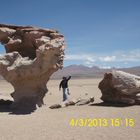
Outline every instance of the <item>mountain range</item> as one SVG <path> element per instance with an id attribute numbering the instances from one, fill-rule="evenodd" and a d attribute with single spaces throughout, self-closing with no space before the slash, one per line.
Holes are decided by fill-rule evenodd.
<path id="1" fill-rule="evenodd" d="M 103 77 L 103 75 L 107 72 L 109 72 L 113 70 L 119 70 L 127 72 L 133 74 L 140 76 L 140 66 L 128 68 L 122 68 L 116 69 L 118 68 L 104 69 L 100 68 L 96 66 L 91 67 L 87 67 L 83 65 L 72 65 L 68 66 L 63 68 L 64 69 L 59 70 L 52 75 L 51 78 L 52 79 L 59 79 L 63 77 L 63 76 L 67 76 L 71 75 L 74 78 L 99 78 Z"/>
<path id="2" fill-rule="evenodd" d="M 105 73 L 110 72 L 113 70 L 119 70 L 127 72 L 133 74 L 140 76 L 140 66 L 128 68 L 122 68 L 116 69 L 118 68 L 105 69 L 97 67 L 98 66 L 89 67 L 82 65 L 71 65 L 66 67 L 65 67 L 59 70 L 52 75 L 50 79 L 60 79 L 64 76 L 69 76 L 69 75 L 76 79 L 85 78 L 102 78 Z M 4 78 L 0 76 L 0 80 L 1 80 Z"/>

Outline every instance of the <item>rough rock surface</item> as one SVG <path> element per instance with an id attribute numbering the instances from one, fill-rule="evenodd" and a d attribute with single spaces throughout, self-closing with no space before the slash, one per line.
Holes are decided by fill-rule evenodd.
<path id="1" fill-rule="evenodd" d="M 99 89 L 100 89 L 102 93 L 102 97 L 101 98 L 104 102 L 119 103 L 129 104 L 131 105 L 136 104 L 140 104 L 140 77 L 138 76 L 123 72 L 124 71 L 112 71 L 111 73 L 107 73 L 104 75 L 104 79 L 99 83 Z"/>
<path id="2" fill-rule="evenodd" d="M 6 50 L 6 54 L 0 56 L 0 73 L 6 80 L 12 84 L 15 90 L 14 93 L 11 94 L 14 100 L 13 107 L 29 107 L 36 108 L 36 105 L 41 106 L 42 106 L 43 102 L 43 98 L 47 92 L 46 82 L 47 83 L 49 79 L 49 78 L 54 72 L 63 67 L 64 49 L 65 48 L 64 39 L 63 35 L 59 34 L 59 32 L 55 30 L 46 29 L 42 29 L 34 27 L 28 26 L 16 26 L 0 24 L 0 41 L 4 46 Z"/>

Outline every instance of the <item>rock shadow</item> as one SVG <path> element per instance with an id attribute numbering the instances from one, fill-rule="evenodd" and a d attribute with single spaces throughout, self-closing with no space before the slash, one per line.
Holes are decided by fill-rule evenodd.
<path id="1" fill-rule="evenodd" d="M 128 107 L 133 106 L 133 105 L 121 103 L 117 103 L 105 102 L 100 102 L 102 103 L 97 103 L 89 104 L 89 106 L 95 106 L 104 107 L 102 106 L 107 107 Z"/>
<path id="2" fill-rule="evenodd" d="M 12 108 L 13 101 L 7 100 L 6 101 L 2 99 L 0 101 L 0 112 L 4 113 L 2 112 L 8 112 L 10 116 L 11 115 L 25 115 L 33 113 L 36 109 L 36 107 L 32 106 L 34 107 L 26 108 Z"/>

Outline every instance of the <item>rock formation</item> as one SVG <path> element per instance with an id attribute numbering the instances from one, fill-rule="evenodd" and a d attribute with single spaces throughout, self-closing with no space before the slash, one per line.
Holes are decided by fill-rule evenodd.
<path id="1" fill-rule="evenodd" d="M 0 56 L 0 74 L 9 82 L 13 85 L 14 89 L 14 93 L 11 94 L 14 100 L 14 102 L 12 106 L 16 108 L 21 107 L 25 108 L 29 107 L 36 108 L 36 105 L 40 106 L 39 107 L 43 105 L 43 99 L 47 91 L 46 83 L 48 82 L 49 78 L 54 72 L 63 67 L 64 49 L 65 48 L 64 39 L 63 35 L 59 34 L 59 32 L 55 30 L 46 29 L 42 29 L 30 26 L 16 26 L 0 24 L 0 41 L 4 46 L 6 50 L 6 54 Z"/>
<path id="2" fill-rule="evenodd" d="M 102 94 L 102 95 L 101 99 L 105 102 L 118 103 L 122 103 L 131 105 L 136 104 L 140 104 L 140 77 L 138 76 L 123 72 L 124 71 L 114 71 L 110 73 L 106 73 L 104 76 L 104 78 L 99 84 L 99 89 L 101 90 Z"/>

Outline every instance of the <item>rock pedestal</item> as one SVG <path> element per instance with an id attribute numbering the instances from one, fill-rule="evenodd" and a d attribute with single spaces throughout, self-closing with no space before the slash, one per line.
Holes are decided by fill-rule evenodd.
<path id="1" fill-rule="evenodd" d="M 114 71 L 110 73 L 106 73 L 104 76 L 104 78 L 99 84 L 99 89 L 101 90 L 102 94 L 102 95 L 101 99 L 105 102 L 118 103 L 129 104 L 131 105 L 136 104 L 140 104 L 140 77 L 138 76 L 123 72 L 124 71 Z"/>
<path id="2" fill-rule="evenodd" d="M 0 24 L 0 41 L 4 46 L 6 50 L 6 54 L 0 56 L 0 74 L 9 82 L 13 85 L 15 91 L 10 95 L 14 98 L 14 102 L 12 106 L 16 108 L 21 107 L 25 108 L 26 107 L 36 108 L 36 105 L 40 106 L 39 107 L 43 105 L 43 99 L 46 93 L 47 93 L 47 89 L 46 85 L 49 79 L 49 78 L 54 72 L 63 67 L 64 49 L 65 48 L 64 39 L 63 35 L 59 34 L 59 32 L 55 30 L 43 29 L 38 28 L 30 26 L 16 26 Z"/>

